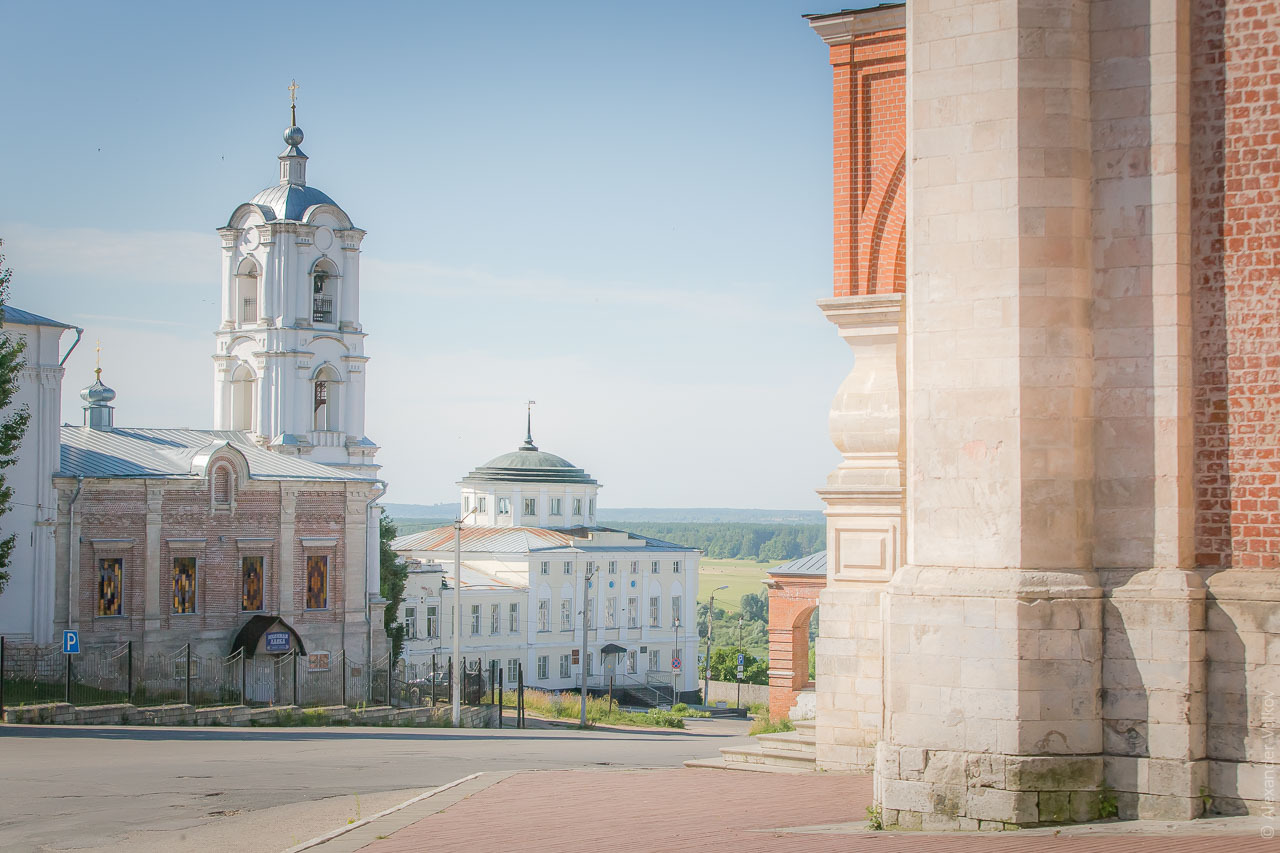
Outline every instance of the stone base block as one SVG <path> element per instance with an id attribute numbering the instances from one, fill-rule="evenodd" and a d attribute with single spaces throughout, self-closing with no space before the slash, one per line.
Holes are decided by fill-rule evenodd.
<path id="1" fill-rule="evenodd" d="M 877 750 L 877 792 L 886 824 L 905 829 L 998 829 L 1096 820 L 1101 810 L 1103 767 L 1102 756 L 1020 756 L 900 747 L 881 742 Z"/>

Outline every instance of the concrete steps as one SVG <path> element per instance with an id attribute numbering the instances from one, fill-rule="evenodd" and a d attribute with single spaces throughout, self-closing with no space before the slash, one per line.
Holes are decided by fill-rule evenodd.
<path id="1" fill-rule="evenodd" d="M 739 747 L 724 747 L 720 749 L 721 757 L 717 759 L 686 761 L 684 766 L 762 772 L 781 772 L 800 773 L 811 772 L 816 769 L 816 748 L 815 725 L 812 720 L 796 722 L 796 731 L 757 735 L 755 745 Z"/>

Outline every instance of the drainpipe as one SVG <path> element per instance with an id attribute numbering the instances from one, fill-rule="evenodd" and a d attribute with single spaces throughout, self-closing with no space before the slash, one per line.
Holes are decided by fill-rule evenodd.
<path id="1" fill-rule="evenodd" d="M 84 330 L 79 327 L 73 327 L 76 333 L 76 338 L 66 353 L 60 360 L 58 365 L 60 368 L 64 367 L 65 363 L 81 340 Z"/>
<path id="2" fill-rule="evenodd" d="M 380 524 L 373 525 L 373 504 L 387 493 L 387 482 L 377 479 L 378 490 L 366 504 L 366 525 L 373 535 L 373 541 L 377 543 L 376 549 L 367 544 L 367 551 L 371 551 L 378 566 L 378 572 L 380 578 Z M 365 584 L 366 592 L 365 614 L 367 619 L 368 665 L 368 671 L 371 685 L 373 674 L 373 623 L 372 610 L 373 594 L 370 590 L 370 572 L 366 566 Z M 392 663 L 389 656 L 388 669 L 388 681 L 390 684 Z M 367 552 L 366 560 L 370 556 Z"/>

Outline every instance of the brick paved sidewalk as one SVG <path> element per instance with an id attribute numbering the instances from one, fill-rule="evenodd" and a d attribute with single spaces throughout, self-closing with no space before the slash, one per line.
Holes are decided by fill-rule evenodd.
<path id="1" fill-rule="evenodd" d="M 406 853 L 431 850 L 472 853 L 533 849 L 550 853 L 601 853 L 605 851 L 705 851 L 813 853 L 874 851 L 878 853 L 999 853 L 1003 851 L 1044 850 L 1074 853 L 1151 853 L 1280 851 L 1280 841 L 1224 832 L 1219 826 L 1183 824 L 1159 835 L 1120 834 L 1125 824 L 1110 824 L 1107 834 L 1053 836 L 1051 829 L 1000 833 L 867 833 L 848 825 L 864 816 L 871 799 L 871 777 L 838 774 L 780 775 L 688 769 L 652 771 L 543 771 L 516 773 L 362 848 L 362 853 Z"/>

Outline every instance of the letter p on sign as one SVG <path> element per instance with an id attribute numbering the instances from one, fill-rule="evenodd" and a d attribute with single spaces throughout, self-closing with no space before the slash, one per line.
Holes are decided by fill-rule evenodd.
<path id="1" fill-rule="evenodd" d="M 78 631 L 74 630 L 64 630 L 63 641 L 63 650 L 64 654 L 73 654 L 80 652 L 79 646 Z"/>

